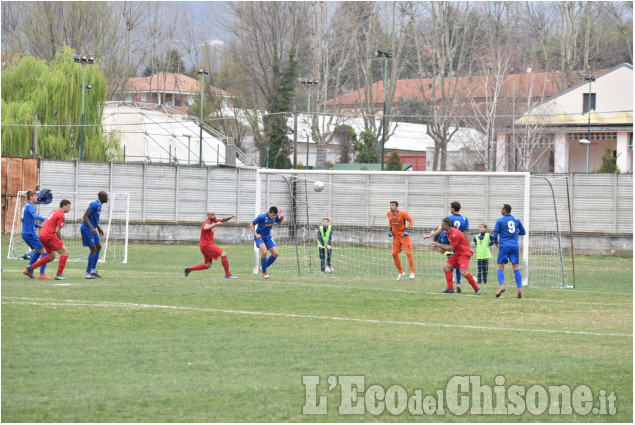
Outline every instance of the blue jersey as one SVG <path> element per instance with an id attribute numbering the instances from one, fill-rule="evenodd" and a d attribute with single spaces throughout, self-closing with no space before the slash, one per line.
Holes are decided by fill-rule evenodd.
<path id="1" fill-rule="evenodd" d="M 280 217 L 277 214 L 274 219 L 270 219 L 267 213 L 263 213 L 258 216 L 253 220 L 253 224 L 256 225 L 256 233 L 260 234 L 262 239 L 263 238 L 269 237 L 274 223 L 278 223 L 280 221 Z"/>
<path id="2" fill-rule="evenodd" d="M 469 230 L 469 222 L 468 218 L 462 215 L 456 214 L 452 214 L 445 217 L 450 219 L 452 223 L 452 227 L 459 229 L 462 232 Z"/>
<path id="3" fill-rule="evenodd" d="M 87 209 L 91 213 L 89 217 L 89 221 L 92 227 L 96 229 L 99 222 L 102 206 L 101 202 L 98 200 L 91 202 L 91 203 Z M 87 231 L 91 231 L 90 227 L 86 223 L 85 221 L 82 221 L 82 226 L 81 224 L 80 230 Z"/>
<path id="4" fill-rule="evenodd" d="M 526 234 L 525 229 L 521 222 L 515 217 L 511 215 L 503 215 L 496 222 L 492 239 L 498 241 L 500 249 L 507 248 L 518 248 L 518 236 Z"/>
<path id="5" fill-rule="evenodd" d="M 29 201 L 23 208 L 21 213 L 22 225 L 22 236 L 37 236 L 35 229 L 37 227 L 41 227 L 35 221 L 35 219 L 43 221 L 45 220 L 45 218 L 37 214 L 35 206 Z"/>

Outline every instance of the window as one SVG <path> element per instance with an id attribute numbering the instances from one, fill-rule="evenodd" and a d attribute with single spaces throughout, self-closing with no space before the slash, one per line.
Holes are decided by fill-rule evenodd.
<path id="1" fill-rule="evenodd" d="M 586 113 L 589 109 L 594 110 L 596 110 L 596 94 L 594 93 L 584 93 L 583 96 L 583 104 L 582 113 Z M 589 106 L 589 101 L 590 103 L 590 109 Z"/>
<path id="2" fill-rule="evenodd" d="M 631 133 L 629 134 L 628 143 L 628 150 L 633 150 L 633 133 Z"/>

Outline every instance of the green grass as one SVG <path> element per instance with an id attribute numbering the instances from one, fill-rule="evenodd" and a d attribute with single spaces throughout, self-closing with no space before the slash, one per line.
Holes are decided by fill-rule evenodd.
<path id="1" fill-rule="evenodd" d="M 300 277 L 276 276 L 274 263 L 269 281 L 251 274 L 252 246 L 225 246 L 236 281 L 225 280 L 220 264 L 183 278 L 183 268 L 202 262 L 197 245 L 130 245 L 129 265 L 100 264 L 101 280 L 83 280 L 84 263 L 68 263 L 65 273 L 71 286 L 56 286 L 54 281 L 31 280 L 21 274 L 26 261 L 2 259 L 2 418 L 4 422 L 273 422 L 477 422 L 633 422 L 633 262 L 629 257 L 576 257 L 576 290 L 526 289 L 524 299 L 514 299 L 513 287 L 499 299 L 495 299 L 496 284 L 485 286 L 483 296 L 440 294 L 439 276 L 418 276 L 415 282 L 327 277 Z M 493 388 L 496 376 L 505 376 L 505 386 L 587 385 L 592 389 L 596 402 L 600 390 L 617 395 L 616 415 L 515 415 L 455 416 L 446 409 L 444 415 L 413 416 L 407 411 L 395 417 L 386 411 L 380 415 L 338 415 L 342 387 L 328 388 L 328 376 L 364 375 L 366 388 L 375 383 L 385 389 L 396 383 L 412 395 L 416 389 L 433 396 L 455 375 L 476 375 Z M 306 392 L 302 380 L 305 375 L 319 376 L 318 396 L 327 396 L 327 415 L 302 415 Z M 49 266 L 48 274 L 53 275 L 58 261 Z M 7 238 L 2 238 L 3 253 L 6 257 Z"/>

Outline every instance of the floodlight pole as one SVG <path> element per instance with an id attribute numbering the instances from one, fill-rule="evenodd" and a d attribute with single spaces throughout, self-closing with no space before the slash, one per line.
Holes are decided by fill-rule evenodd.
<path id="1" fill-rule="evenodd" d="M 82 62 L 82 79 L 81 102 L 81 120 L 80 137 L 79 160 L 83 162 L 83 157 L 85 134 L 85 83 L 84 79 L 85 73 L 84 63 Z"/>
<path id="2" fill-rule="evenodd" d="M 587 156 L 586 169 L 586 173 L 589 173 L 590 144 L 591 140 L 590 134 L 591 116 L 591 87 L 592 81 L 595 81 L 595 76 L 588 74 L 584 75 L 585 80 L 589 81 L 588 105 L 587 112 L 588 116 L 587 135 Z"/>
<path id="3" fill-rule="evenodd" d="M 204 68 L 199 68 L 198 73 L 201 77 L 201 89 L 200 122 L 199 145 L 199 166 L 202 166 L 202 156 L 203 152 L 202 151 L 203 143 L 202 139 L 203 127 L 203 118 L 204 88 L 204 81 L 205 75 L 210 73 Z"/>
<path id="4" fill-rule="evenodd" d="M 386 123 L 386 103 L 387 69 L 387 62 L 388 58 L 386 54 L 384 54 L 384 67 L 383 100 L 382 128 L 382 146 L 381 171 L 384 171 L 385 153 L 385 145 Z"/>
<path id="5" fill-rule="evenodd" d="M 387 81 L 387 62 L 389 58 L 392 58 L 392 54 L 388 52 L 379 50 L 375 50 L 373 53 L 376 58 L 384 58 L 384 78 L 383 89 L 384 93 L 383 98 L 382 130 L 382 138 L 381 161 L 381 171 L 384 171 L 385 155 L 386 124 L 386 103 Z"/>
<path id="6" fill-rule="evenodd" d="M 304 78 L 298 78 L 300 84 L 308 86 L 308 91 L 307 114 L 307 124 L 308 128 L 307 133 L 307 143 L 306 150 L 307 148 L 306 168 L 309 169 L 309 148 L 311 129 L 310 103 L 311 95 L 311 85 L 318 85 L 320 80 L 314 78 L 310 79 Z M 316 150 L 316 166 L 317 164 L 317 148 Z"/>

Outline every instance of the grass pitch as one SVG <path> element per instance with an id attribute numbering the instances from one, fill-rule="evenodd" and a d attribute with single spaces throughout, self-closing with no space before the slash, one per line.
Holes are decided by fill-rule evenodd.
<path id="1" fill-rule="evenodd" d="M 2 418 L 4 422 L 490 422 L 633 422 L 633 262 L 629 257 L 576 257 L 576 290 L 525 289 L 523 299 L 516 299 L 513 287 L 496 300 L 495 273 L 479 298 L 464 288 L 464 294 L 443 295 L 440 276 L 418 276 L 414 282 L 379 279 L 277 276 L 274 263 L 269 281 L 251 273 L 253 250 L 251 246 L 224 245 L 235 280 L 226 280 L 220 263 L 184 278 L 182 268 L 202 262 L 197 245 L 131 245 L 127 265 L 99 264 L 103 279 L 83 280 L 84 263 L 68 263 L 64 273 L 69 282 L 29 279 L 21 273 L 27 261 L 2 259 Z M 488 415 L 454 414 L 448 408 L 423 416 L 408 408 L 394 415 L 395 399 L 373 404 L 363 400 L 372 384 L 388 391 L 393 384 L 405 389 L 409 398 L 419 389 L 424 397 L 445 390 L 453 377 L 470 375 L 493 388 L 503 376 L 505 390 L 512 386 L 589 386 L 597 413 L 549 414 L 549 410 L 534 415 L 531 408 Z M 349 375 L 365 380 L 359 396 L 365 414 L 342 414 L 343 382 Z M 302 408 L 318 402 L 303 383 L 303 376 L 319 376 L 315 397 L 325 396 L 326 414 L 305 415 Z M 615 414 L 603 413 L 600 396 L 614 393 Z M 54 275 L 58 262 L 48 265 L 48 275 Z M 6 256 L 7 238 L 3 238 L 3 256 Z"/>

